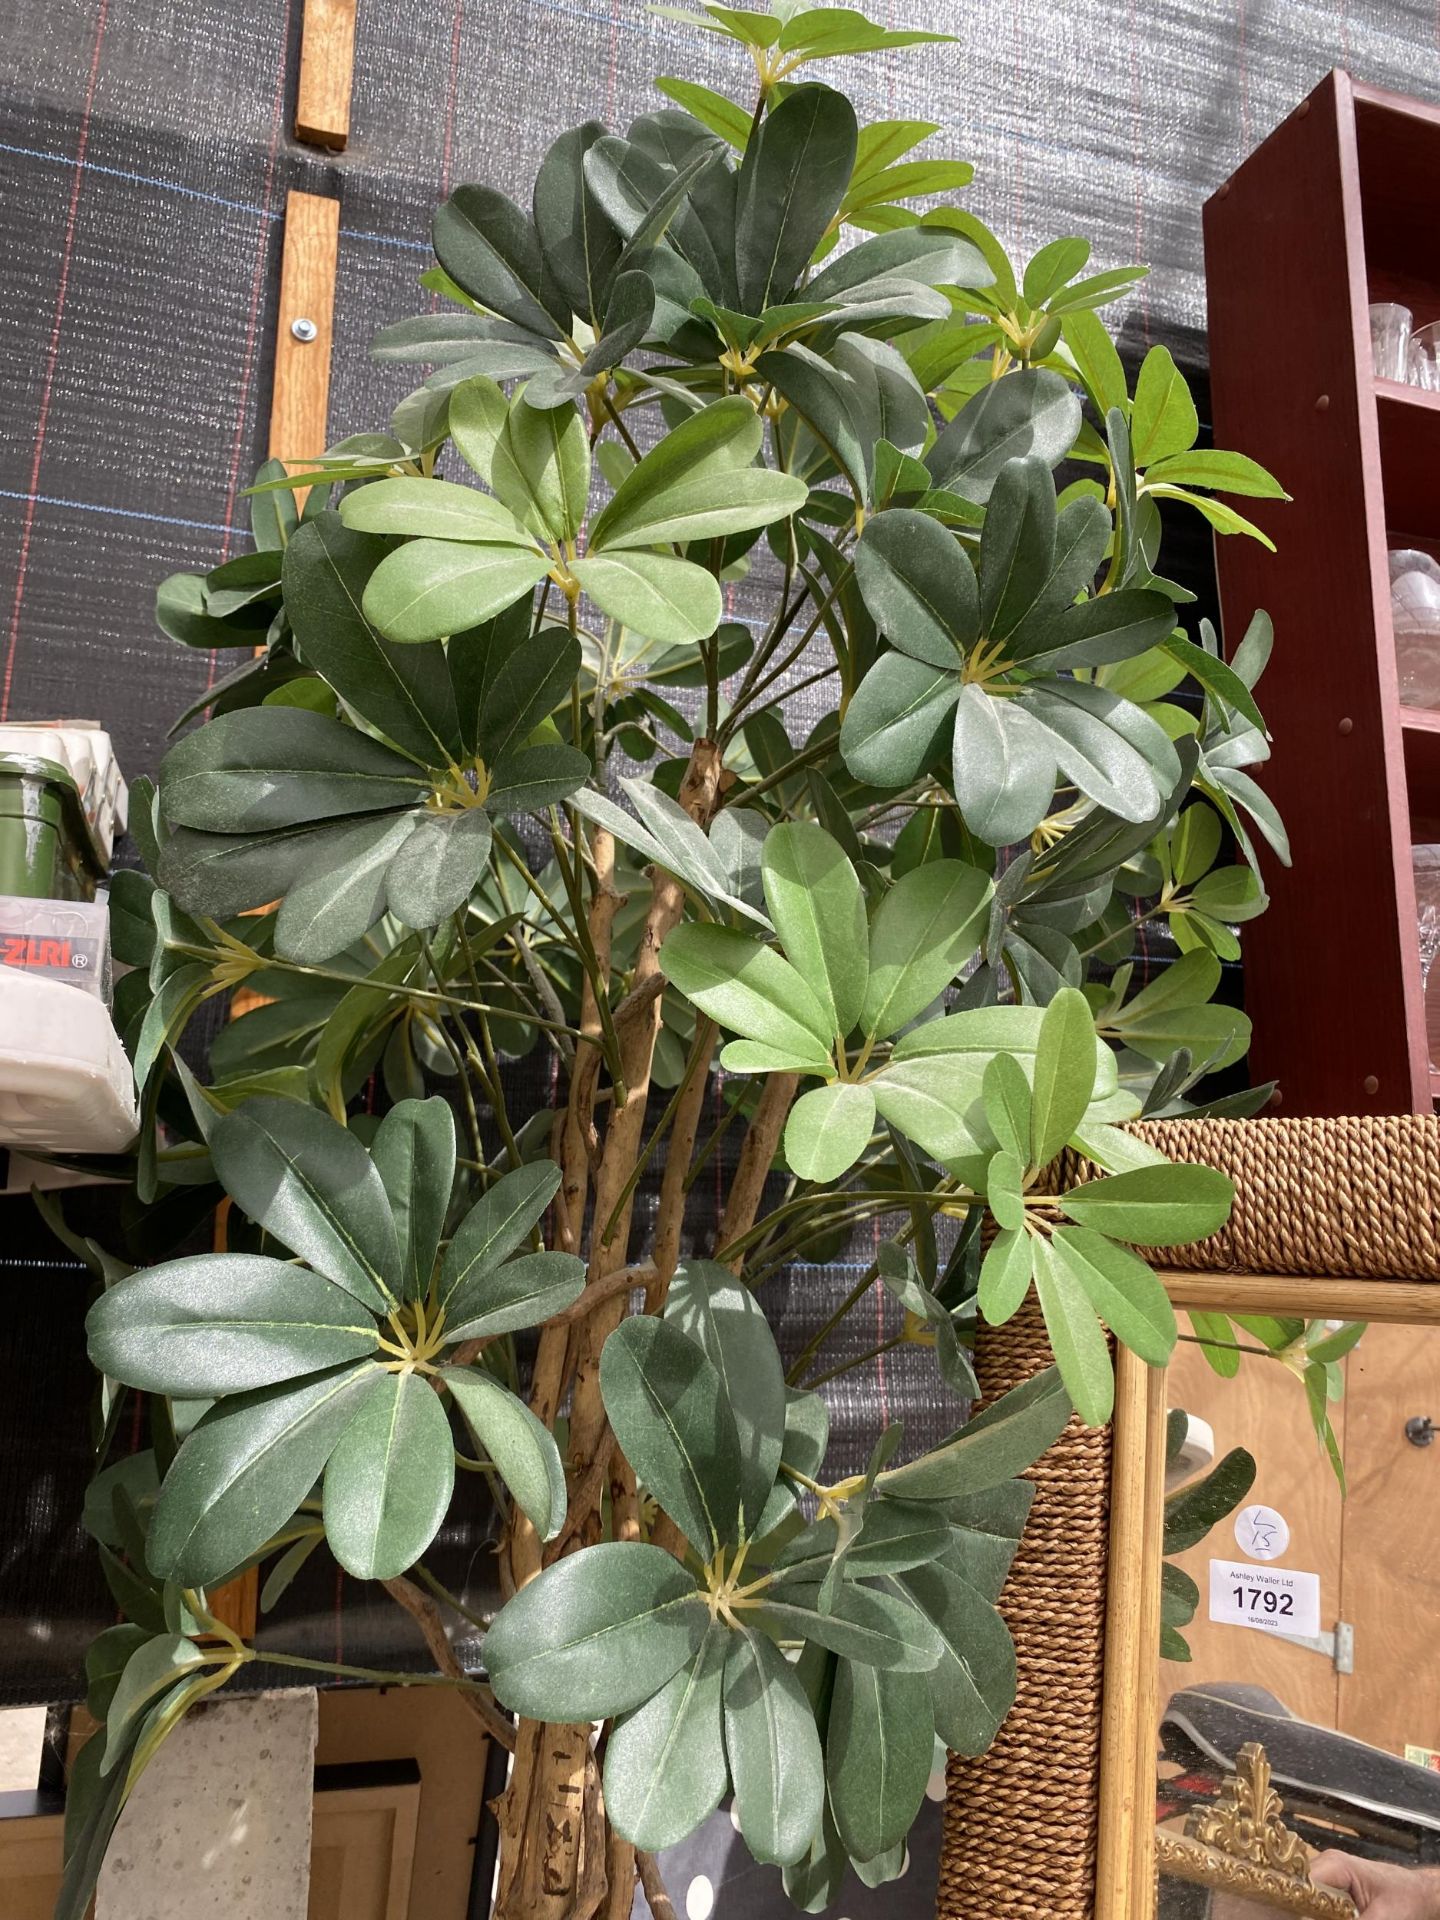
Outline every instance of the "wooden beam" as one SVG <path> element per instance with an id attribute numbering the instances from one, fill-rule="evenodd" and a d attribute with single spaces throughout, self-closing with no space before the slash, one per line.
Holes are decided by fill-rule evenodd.
<path id="1" fill-rule="evenodd" d="M 294 126 L 295 139 L 334 151 L 344 150 L 349 137 L 357 0 L 305 0 L 300 69 Z"/>
<path id="2" fill-rule="evenodd" d="M 331 197 L 292 190 L 287 199 L 269 439 L 269 455 L 292 464 L 312 461 L 326 446 L 335 281 L 338 255 L 339 200 Z"/>
<path id="3" fill-rule="evenodd" d="M 339 199 L 296 191 L 289 194 L 286 208 L 269 439 L 269 456 L 295 464 L 310 462 L 326 446 L 335 282 L 338 251 Z M 244 1640 L 254 1636 L 258 1618 L 259 1570 L 254 1567 L 209 1595 L 210 1611 Z M 242 988 L 231 997 L 230 1019 L 266 1002 L 266 996 Z M 228 1202 L 216 1215 L 215 1245 L 224 1248 Z M 318 0 L 311 0 L 307 10 L 307 45 L 310 15 Z M 297 492 L 297 504 L 303 504 L 304 490 Z"/>
<path id="4" fill-rule="evenodd" d="M 1159 1275 L 1175 1307 L 1233 1313 L 1293 1315 L 1398 1324 L 1434 1325 L 1440 1322 L 1440 1283 L 1342 1277 L 1296 1276 L 1238 1273 L 1161 1271 Z"/>

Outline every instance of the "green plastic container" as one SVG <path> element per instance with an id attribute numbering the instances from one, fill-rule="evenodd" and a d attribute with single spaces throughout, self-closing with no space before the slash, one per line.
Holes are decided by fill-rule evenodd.
<path id="1" fill-rule="evenodd" d="M 42 758 L 0 752 L 0 895 L 91 902 L 107 866 L 86 821 L 77 790 L 68 769 Z"/>

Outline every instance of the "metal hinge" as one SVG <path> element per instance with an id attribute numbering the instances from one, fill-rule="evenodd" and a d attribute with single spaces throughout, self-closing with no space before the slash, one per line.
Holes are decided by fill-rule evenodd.
<path id="1" fill-rule="evenodd" d="M 1350 1623 L 1338 1621 L 1333 1632 L 1326 1632 L 1316 1636 L 1302 1636 L 1278 1633 L 1271 1636 L 1306 1650 L 1324 1655 L 1330 1659 L 1337 1674 L 1354 1675 L 1354 1626 Z"/>

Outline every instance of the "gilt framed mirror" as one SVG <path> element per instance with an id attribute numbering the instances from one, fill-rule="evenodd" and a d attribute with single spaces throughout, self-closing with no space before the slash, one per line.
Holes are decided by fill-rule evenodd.
<path id="1" fill-rule="evenodd" d="M 1355 1910 L 1347 1897 L 1311 1885 L 1309 1861 L 1326 1848 L 1403 1866 L 1440 1865 L 1440 1441 L 1440 1286 L 1397 1281 L 1182 1272 L 1164 1274 L 1183 1333 L 1170 1367 L 1157 1371 L 1120 1352 L 1113 1442 L 1095 1920 L 1260 1920 L 1267 1909 L 1341 1917 Z"/>

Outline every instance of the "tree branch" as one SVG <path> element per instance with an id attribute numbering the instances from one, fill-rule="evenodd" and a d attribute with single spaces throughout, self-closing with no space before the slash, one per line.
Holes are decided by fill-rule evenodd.
<path id="1" fill-rule="evenodd" d="M 515 1747 L 515 1728 L 488 1694 L 475 1691 L 472 1677 L 466 1673 L 452 1647 L 435 1603 L 403 1575 L 382 1582 L 385 1589 L 416 1623 L 437 1667 L 446 1678 L 467 1683 L 456 1690 L 458 1694 L 485 1727 L 488 1734 L 512 1753 Z"/>

